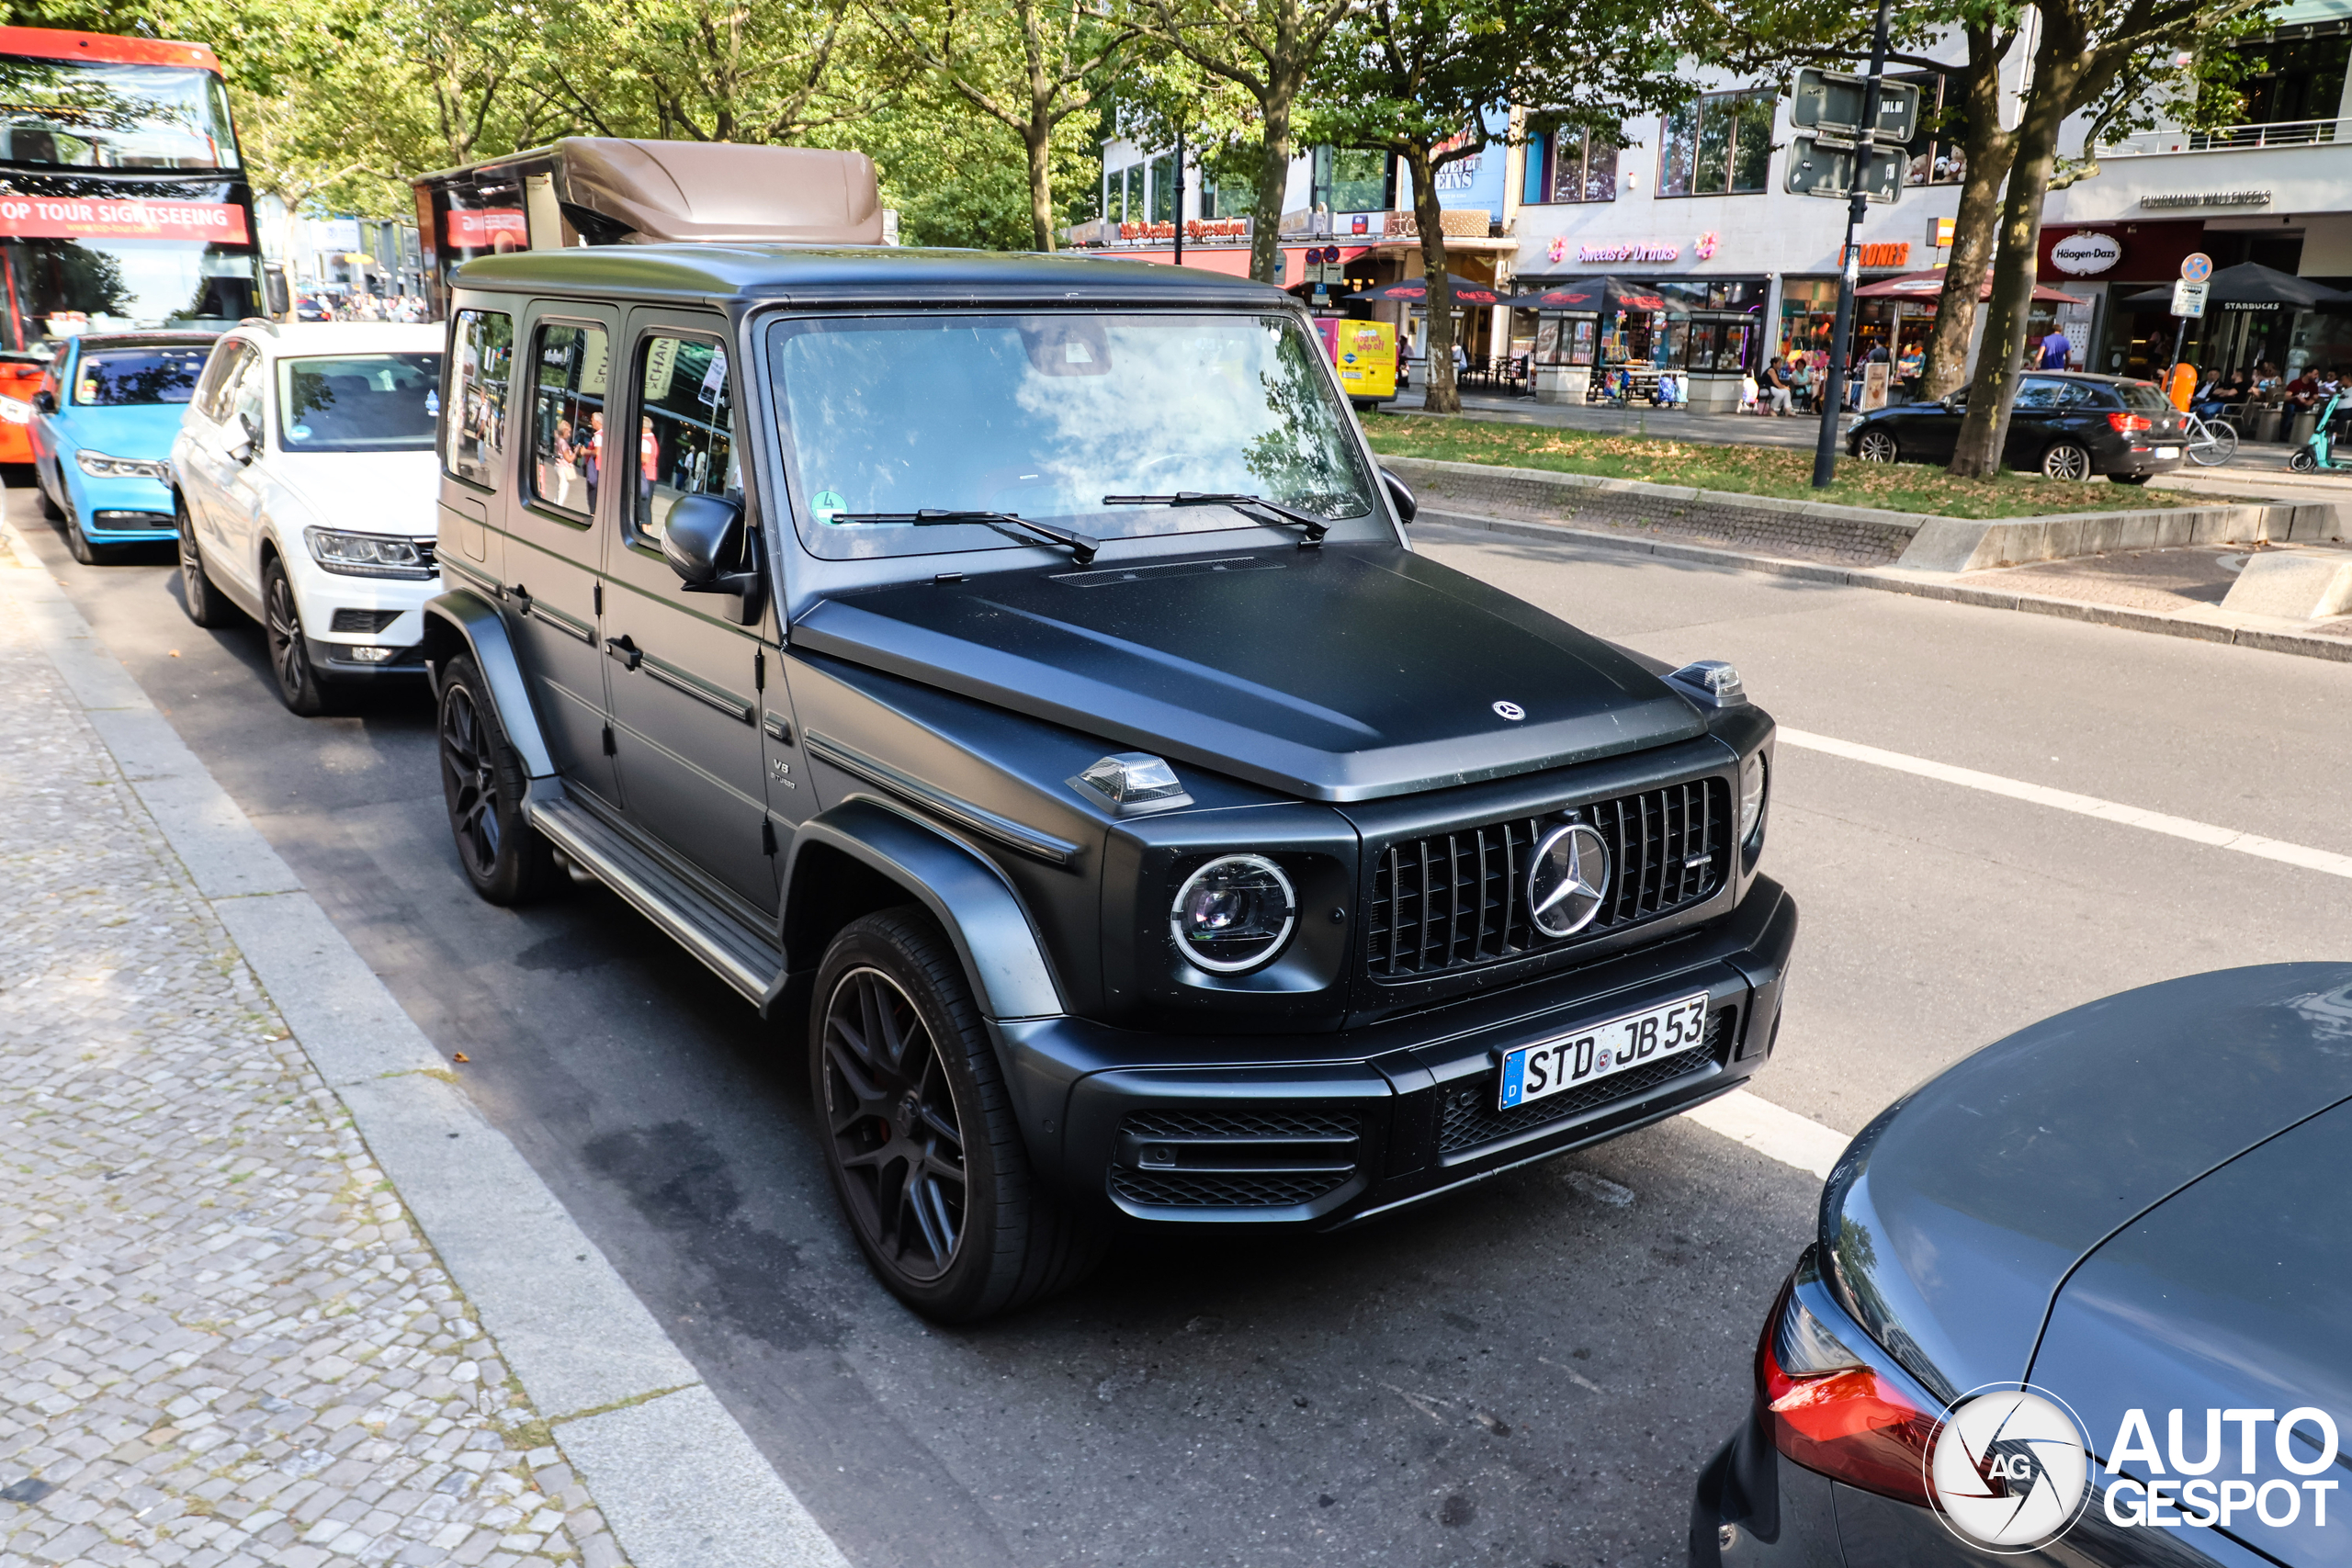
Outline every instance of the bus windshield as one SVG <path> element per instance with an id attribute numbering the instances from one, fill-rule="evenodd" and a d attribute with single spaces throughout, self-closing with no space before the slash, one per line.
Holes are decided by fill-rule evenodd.
<path id="1" fill-rule="evenodd" d="M 220 170 L 240 167 L 224 85 L 215 74 L 200 68 L 0 56 L 0 164 L 65 169 Z"/>
<path id="2" fill-rule="evenodd" d="M 223 329 L 261 311 L 256 259 L 250 246 L 171 239 L 43 238 L 0 238 L 0 285 L 8 312 L 0 348 L 38 351 L 43 343 L 89 333 L 187 327 Z"/>

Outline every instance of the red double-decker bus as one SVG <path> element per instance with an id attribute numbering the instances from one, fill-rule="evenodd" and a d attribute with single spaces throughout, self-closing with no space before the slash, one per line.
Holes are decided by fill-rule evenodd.
<path id="1" fill-rule="evenodd" d="M 79 333 L 163 327 L 223 328 L 261 311 L 259 258 L 251 195 L 234 136 L 220 64 L 209 49 L 194 43 L 0 26 L 0 463 L 30 461 L 26 425 L 32 389 L 59 340 Z"/>

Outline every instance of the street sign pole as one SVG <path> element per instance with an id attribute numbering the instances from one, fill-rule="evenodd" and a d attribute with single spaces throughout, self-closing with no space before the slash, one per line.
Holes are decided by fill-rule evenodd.
<path id="1" fill-rule="evenodd" d="M 1174 210 L 1173 265 L 1182 267 L 1183 260 L 1184 221 L 1182 211 L 1185 189 L 1183 130 L 1181 123 L 1176 130 L 1174 159 Z"/>
<path id="2" fill-rule="evenodd" d="M 1855 236 L 1867 208 L 1865 172 L 1869 169 L 1873 152 L 1890 26 L 1890 0 L 1879 0 L 1871 64 L 1854 157 L 1855 179 L 1850 197 L 1841 259 L 1839 288 L 1830 361 L 1825 380 L 1823 407 L 1812 483 L 1815 489 L 1827 489 L 1834 481 L 1844 393 L 1845 367 L 1850 344 L 1860 264 Z"/>

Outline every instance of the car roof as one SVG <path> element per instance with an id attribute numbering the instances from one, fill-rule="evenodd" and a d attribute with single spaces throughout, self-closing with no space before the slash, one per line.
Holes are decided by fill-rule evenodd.
<path id="1" fill-rule="evenodd" d="M 1085 253 L 1033 254 L 870 246 L 694 243 L 616 245 L 515 252 L 468 261 L 452 275 L 458 289 L 555 293 L 605 298 L 692 298 L 707 300 L 797 299 L 887 299 L 943 305 L 1011 300 L 1181 303 L 1216 307 L 1295 308 L 1296 301 L 1269 285 L 1199 268 L 1093 258 Z"/>
<path id="2" fill-rule="evenodd" d="M 276 357 L 338 353 L 438 352 L 444 348 L 446 329 L 441 323 L 373 322 L 298 322 L 255 324 L 239 333 Z"/>
<path id="3" fill-rule="evenodd" d="M 179 332 L 156 331 L 76 334 L 74 341 L 85 349 L 210 346 L 219 337 L 219 333 L 192 331 Z"/>
<path id="4" fill-rule="evenodd" d="M 2128 377 L 2099 373 L 2034 369 L 2030 367 L 2024 374 L 2043 378 L 2110 386 L 2129 384 L 2150 385 L 2155 384 L 2143 378 Z"/>

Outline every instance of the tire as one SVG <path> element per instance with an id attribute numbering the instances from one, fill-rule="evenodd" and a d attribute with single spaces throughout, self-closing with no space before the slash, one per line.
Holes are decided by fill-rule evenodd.
<path id="1" fill-rule="evenodd" d="M 300 716 L 316 716 L 328 710 L 327 692 L 310 658 L 300 621 L 299 606 L 281 560 L 272 558 L 265 568 L 262 587 L 265 632 L 275 686 L 285 707 Z"/>
<path id="2" fill-rule="evenodd" d="M 1883 430 L 1868 430 L 1858 436 L 1855 445 L 1855 454 L 1859 460 L 1880 463 L 1894 463 L 1901 460 L 1899 441 L 1893 434 Z"/>
<path id="3" fill-rule="evenodd" d="M 2093 474 L 2093 461 L 2090 452 L 2079 444 L 2070 441 L 2061 441 L 2052 444 L 2042 455 L 2041 471 L 2045 478 L 2072 482 L 2086 481 Z"/>
<path id="4" fill-rule="evenodd" d="M 2116 473 L 2108 476 L 2111 482 L 2127 485 L 2143 486 L 2147 484 L 2152 476 L 2146 474 L 2130 475 Z"/>
<path id="5" fill-rule="evenodd" d="M 812 1005 L 809 1058 L 814 1104 L 834 1190 L 869 1264 L 884 1285 L 916 1312 L 942 1324 L 971 1322 L 1026 1304 L 1075 1283 L 1099 1261 L 1106 1227 L 1049 1197 L 1035 1176 L 989 1042 L 954 948 L 926 912 L 908 907 L 860 918 L 837 934 L 819 969 Z"/>
<path id="6" fill-rule="evenodd" d="M 176 544 L 185 610 L 191 622 L 200 627 L 216 628 L 230 625 L 238 615 L 234 606 L 211 581 L 203 561 L 200 544 L 184 500 L 175 500 Z"/>
<path id="7" fill-rule="evenodd" d="M 445 667 L 437 706 L 438 750 L 446 806 L 462 871 L 478 896 L 495 906 L 521 906 L 542 898 L 564 885 L 550 846 L 525 817 L 522 801 L 527 777 L 503 730 L 479 667 L 469 656 L 459 655 Z"/>
<path id="8" fill-rule="evenodd" d="M 2186 454 L 2200 466 L 2212 467 L 2226 464 L 2235 456 L 2239 443 L 2239 436 L 2233 426 L 2225 421 L 2211 421 L 2205 425 L 2211 439 L 2207 442 L 2189 446 Z"/>
<path id="9" fill-rule="evenodd" d="M 40 510 L 41 516 L 53 522 L 63 518 L 66 514 L 65 511 L 52 496 L 37 462 L 34 466 L 35 487 Z"/>
<path id="10" fill-rule="evenodd" d="M 2290 471 L 2298 473 L 2310 473 L 2317 471 L 2318 461 L 2308 446 L 2297 450 L 2289 458 L 2288 467 Z"/>
<path id="11" fill-rule="evenodd" d="M 113 557 L 112 548 L 96 545 L 89 539 L 83 529 L 77 513 L 69 510 L 63 515 L 63 529 L 70 553 L 74 560 L 85 565 L 103 565 Z"/>

